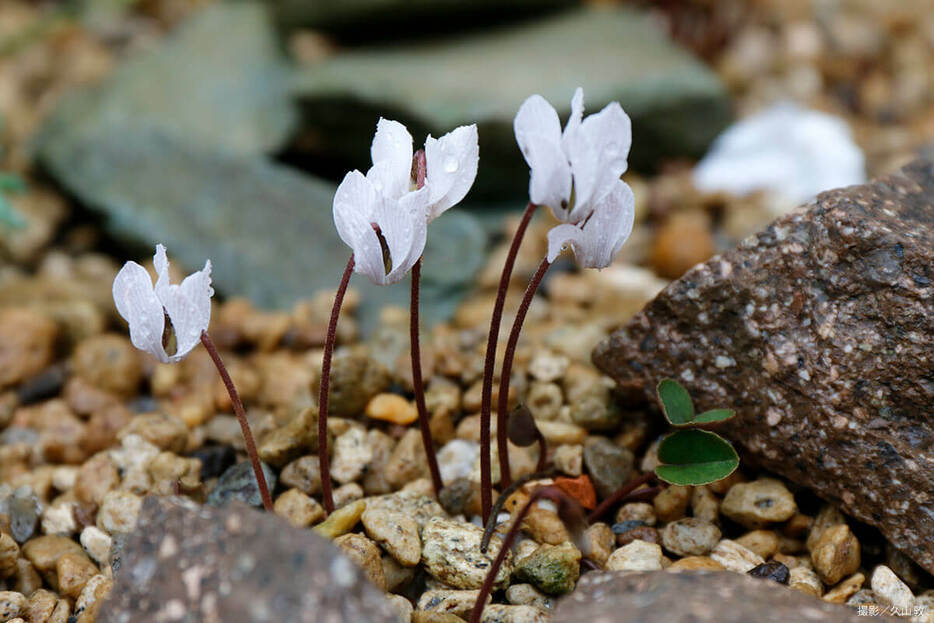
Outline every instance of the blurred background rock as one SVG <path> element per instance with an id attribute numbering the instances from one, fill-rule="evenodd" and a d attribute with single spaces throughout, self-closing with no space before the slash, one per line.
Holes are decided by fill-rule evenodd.
<path id="1" fill-rule="evenodd" d="M 728 124 L 786 100 L 845 120 L 865 158 L 867 176 L 890 172 L 920 151 L 932 151 L 934 119 L 934 6 L 926 0 L 677 0 L 630 2 L 574 2 L 563 0 L 341 0 L 245 2 L 162 0 L 95 0 L 52 2 L 0 2 L 0 169 L 25 177 L 29 190 L 9 198 L 26 225 L 0 230 L 0 288 L 32 273 L 50 270 L 41 254 L 52 244 L 71 256 L 102 248 L 125 258 L 146 256 L 158 240 L 191 268 L 211 257 L 220 293 L 247 296 L 260 306 L 285 307 L 335 285 L 347 255 L 332 228 L 330 206 L 333 189 L 345 171 L 369 166 L 368 144 L 379 115 L 406 122 L 417 142 L 467 122 L 480 124 L 481 167 L 476 186 L 463 206 L 433 224 L 423 275 L 424 314 L 430 322 L 452 315 L 469 287 L 493 288 L 502 258 L 502 235 L 527 201 L 527 170 L 512 137 L 512 118 L 525 96 L 540 92 L 566 116 L 574 87 L 583 86 L 588 113 L 618 99 L 633 119 L 634 140 L 627 179 L 637 194 L 637 227 L 617 261 L 621 275 L 641 275 L 647 292 L 729 246 L 794 206 L 779 193 L 763 191 L 740 197 L 696 190 L 691 169 Z M 363 326 L 371 325 L 382 304 L 407 302 L 407 288 L 374 288 L 356 278 Z M 517 284 L 535 269 L 548 216 L 544 215 L 518 264 Z"/>

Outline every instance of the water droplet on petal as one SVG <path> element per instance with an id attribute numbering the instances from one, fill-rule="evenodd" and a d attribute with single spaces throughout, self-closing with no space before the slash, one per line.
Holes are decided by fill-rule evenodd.
<path id="1" fill-rule="evenodd" d="M 459 165 L 456 159 L 452 157 L 447 157 L 444 162 L 444 170 L 448 173 L 453 173 L 457 171 Z"/>

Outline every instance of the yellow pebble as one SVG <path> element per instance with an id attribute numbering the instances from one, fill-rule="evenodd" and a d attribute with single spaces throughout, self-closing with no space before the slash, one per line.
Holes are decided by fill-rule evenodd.
<path id="1" fill-rule="evenodd" d="M 373 419 L 390 422 L 395 424 L 406 425 L 413 423 L 417 418 L 417 410 L 408 400 L 396 394 L 383 393 L 377 395 L 370 400 L 365 409 L 366 415 Z"/>

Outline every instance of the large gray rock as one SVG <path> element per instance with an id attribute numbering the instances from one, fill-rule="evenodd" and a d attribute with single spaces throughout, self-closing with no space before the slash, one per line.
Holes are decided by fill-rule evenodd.
<path id="1" fill-rule="evenodd" d="M 398 617 L 380 590 L 371 584 L 360 570 L 335 547 L 311 531 L 293 528 L 280 518 L 236 504 L 220 509 L 197 506 L 186 499 L 148 497 L 144 502 L 137 526 L 123 544 L 114 588 L 98 614 L 97 623 L 128 623 L 141 621 L 218 622 L 250 621 L 256 623 L 285 621 L 307 623 L 323 621 L 398 622 Z"/>
<path id="2" fill-rule="evenodd" d="M 39 155 L 55 172 L 75 164 L 67 159 L 75 146 L 102 133 L 110 133 L 129 124 L 154 125 L 197 144 L 216 146 L 235 153 L 248 154 L 268 152 L 280 148 L 289 137 L 296 121 L 296 112 L 290 94 L 291 69 L 282 54 L 264 5 L 245 2 L 214 4 L 205 8 L 155 47 L 130 58 L 102 85 L 75 93 L 65 99 L 43 129 L 38 141 Z"/>
<path id="3" fill-rule="evenodd" d="M 626 389 L 633 390 L 654 401 L 654 385 L 666 375 L 682 381 L 701 408 L 731 407 L 739 416 L 719 429 L 742 448 L 741 456 L 812 490 L 861 520 L 877 526 L 894 545 L 929 571 L 934 571 L 934 424 L 931 413 L 934 391 L 934 162 L 921 159 L 891 176 L 863 185 L 829 192 L 722 255 L 692 269 L 666 289 L 628 324 L 594 349 L 594 363 Z"/>
<path id="4" fill-rule="evenodd" d="M 596 112 L 611 100 L 619 100 L 632 119 L 634 136 L 631 162 L 635 167 L 654 164 L 666 156 L 699 156 L 729 120 L 727 92 L 714 74 L 687 52 L 673 43 L 647 14 L 628 8 L 592 7 L 474 35 L 453 37 L 406 45 L 375 46 L 341 53 L 305 69 L 296 87 L 305 106 L 308 143 L 316 145 L 321 154 L 340 155 L 355 163 L 366 162 L 376 120 L 380 115 L 405 121 L 419 141 L 429 132 L 437 136 L 461 124 L 480 123 L 480 171 L 470 199 L 525 194 L 528 183 L 528 170 L 515 143 L 511 124 L 520 105 L 530 94 L 540 93 L 566 116 L 575 87 L 583 86 L 588 111 Z"/>
<path id="5" fill-rule="evenodd" d="M 229 296 L 246 296 L 261 306 L 286 307 L 322 288 L 336 288 L 350 252 L 335 233 L 331 209 L 334 185 L 258 157 L 246 157 L 196 146 L 160 128 L 135 124 L 114 127 L 78 142 L 56 148 L 52 166 L 60 182 L 89 207 L 103 214 L 110 232 L 120 240 L 141 243 L 140 256 L 151 255 L 154 244 L 159 241 L 188 268 L 200 268 L 209 257 L 216 290 Z M 426 325 L 450 316 L 485 257 L 486 235 L 471 215 L 452 211 L 432 223 L 424 261 L 422 313 Z M 391 287 L 374 287 L 365 277 L 355 276 L 351 284 L 362 291 L 364 326 L 371 326 L 380 306 L 390 302 L 408 305 L 408 282 Z"/>
<path id="6" fill-rule="evenodd" d="M 703 623 L 771 623 L 777 621 L 836 623 L 860 623 L 867 618 L 854 609 L 828 603 L 770 581 L 731 572 L 673 572 L 659 571 L 644 573 L 590 573 L 584 576 L 573 593 L 561 601 L 551 618 L 552 623 Z M 892 623 L 898 619 L 877 614 L 872 620 L 882 623 Z"/>
<path id="7" fill-rule="evenodd" d="M 450 29 L 452 23 L 462 28 L 466 25 L 489 22 L 491 18 L 501 20 L 556 7 L 578 4 L 578 0 L 314 0 L 272 0 L 280 21 L 289 26 L 304 26 L 336 32 L 348 38 L 358 39 L 364 35 L 381 37 L 398 36 L 403 33 L 421 36 L 431 33 L 433 28 L 440 26 Z"/>

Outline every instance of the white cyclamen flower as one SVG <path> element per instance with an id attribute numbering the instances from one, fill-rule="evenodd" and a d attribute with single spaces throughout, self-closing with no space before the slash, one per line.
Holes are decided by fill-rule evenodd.
<path id="1" fill-rule="evenodd" d="M 608 266 L 631 233 L 634 219 L 634 196 L 630 187 L 620 180 L 616 180 L 617 188 L 605 194 L 593 207 L 590 216 L 578 225 L 566 223 L 555 226 L 548 233 L 548 246 L 547 259 L 552 263 L 566 247 L 570 247 L 581 267 L 602 269 Z"/>
<path id="2" fill-rule="evenodd" d="M 169 284 L 169 264 L 164 246 L 158 243 L 154 257 L 154 264 L 158 277 L 154 287 L 149 272 L 136 262 L 128 261 L 118 273 L 114 281 L 112 291 L 116 307 L 121 316 L 128 322 L 131 340 L 134 346 L 151 354 L 163 363 L 174 363 L 185 357 L 200 340 L 202 332 L 207 330 L 210 321 L 211 299 L 214 292 L 211 286 L 211 264 L 209 259 L 202 270 L 191 274 L 179 284 Z M 168 355 L 163 344 L 166 316 L 170 322 L 176 338 L 176 351 Z"/>
<path id="3" fill-rule="evenodd" d="M 631 122 L 617 101 L 612 102 L 599 112 L 583 119 L 583 92 L 579 87 L 572 98 L 570 118 L 562 134 L 557 112 L 541 95 L 532 95 L 521 106 L 514 121 L 515 135 L 523 155 L 531 170 L 530 187 L 530 200 L 535 204 L 548 206 L 559 221 L 575 224 L 583 222 L 608 193 L 622 192 L 617 182 L 628 166 L 627 160 L 631 142 Z"/>
<path id="4" fill-rule="evenodd" d="M 365 176 L 359 171 L 348 172 L 336 191 L 333 204 L 334 221 L 340 237 L 354 252 L 356 271 L 366 275 L 376 284 L 385 285 L 400 281 L 422 255 L 426 241 L 427 223 L 461 200 L 470 188 L 476 175 L 478 160 L 477 132 L 475 126 L 463 126 L 438 139 L 428 138 L 426 145 L 426 185 L 420 189 L 415 189 L 412 177 L 413 155 L 413 140 L 405 126 L 395 121 L 379 119 L 371 150 L 373 165 Z"/>

